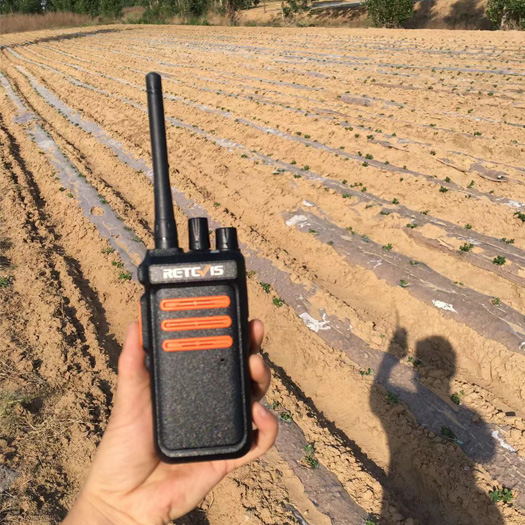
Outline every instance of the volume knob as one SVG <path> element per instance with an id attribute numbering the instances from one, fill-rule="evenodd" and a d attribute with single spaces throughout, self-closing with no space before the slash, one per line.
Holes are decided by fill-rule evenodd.
<path id="1" fill-rule="evenodd" d="M 222 251 L 235 250 L 239 250 L 238 244 L 237 233 L 236 228 L 230 227 L 226 228 L 218 228 L 216 231 L 216 249 Z"/>
<path id="2" fill-rule="evenodd" d="M 208 220 L 204 216 L 199 218 L 192 218 L 188 220 L 189 243 L 189 249 L 193 251 L 204 251 L 210 249 L 210 245 L 208 225 Z"/>

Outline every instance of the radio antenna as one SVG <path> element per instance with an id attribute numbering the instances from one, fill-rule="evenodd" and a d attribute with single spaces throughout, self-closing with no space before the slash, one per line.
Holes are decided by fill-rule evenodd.
<path id="1" fill-rule="evenodd" d="M 154 71 L 146 75 L 146 81 L 152 157 L 153 161 L 153 173 L 155 208 L 155 249 L 164 249 L 179 248 L 177 230 L 173 209 L 169 175 L 169 171 L 162 90 L 161 76 Z"/>

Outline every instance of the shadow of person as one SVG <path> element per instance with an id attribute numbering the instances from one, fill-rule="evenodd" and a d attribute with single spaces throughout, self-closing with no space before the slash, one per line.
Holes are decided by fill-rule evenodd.
<path id="1" fill-rule="evenodd" d="M 488 427 L 475 412 L 454 405 L 451 400 L 451 380 L 456 370 L 456 353 L 446 338 L 435 336 L 417 342 L 414 372 L 399 364 L 408 354 L 407 331 L 398 327 L 376 373 L 370 399 L 371 407 L 383 426 L 389 450 L 390 460 L 379 522 L 383 525 L 400 522 L 400 512 L 420 521 L 420 525 L 503 525 L 504 521 L 499 510 L 486 494 L 478 488 L 475 477 L 476 462 L 485 462 L 495 455 L 495 444 Z M 447 426 L 457 422 L 457 413 L 470 425 L 474 425 L 475 439 L 463 444 Z M 422 384 L 420 378 L 432 383 L 432 390 Z M 468 455 L 461 449 L 460 445 L 468 451 Z"/>

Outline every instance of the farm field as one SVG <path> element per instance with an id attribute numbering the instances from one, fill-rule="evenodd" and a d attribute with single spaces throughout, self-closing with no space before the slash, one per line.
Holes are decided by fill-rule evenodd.
<path id="1" fill-rule="evenodd" d="M 186 218 L 206 215 L 214 226 L 236 226 L 247 259 L 250 313 L 267 324 L 263 353 L 275 376 L 265 401 L 280 418 L 280 435 L 275 448 L 259 461 L 232 474 L 179 524 L 361 524 L 519 524 L 525 521 L 525 41 L 519 32 L 494 32 L 196 27 L 186 26 L 110 26 L 93 28 L 13 34 L 0 37 L 0 457 L 0 522 L 5 523 L 56 523 L 65 516 L 83 482 L 110 411 L 117 358 L 127 324 L 135 318 L 140 290 L 135 268 L 154 239 L 150 149 L 144 77 L 151 70 L 162 73 L 173 198 L 182 246 L 186 246 Z"/>

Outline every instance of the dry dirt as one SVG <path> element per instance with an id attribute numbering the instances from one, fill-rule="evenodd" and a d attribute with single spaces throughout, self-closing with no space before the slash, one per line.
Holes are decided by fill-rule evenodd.
<path id="1" fill-rule="evenodd" d="M 236 226 L 247 256 L 251 316 L 262 318 L 268 329 L 263 352 L 275 375 L 266 401 L 280 417 L 281 432 L 276 448 L 262 460 L 231 475 L 182 524 L 345 524 L 374 523 L 404 525 L 521 524 L 525 519 L 525 293 L 525 59 L 522 33 L 309 29 L 116 26 L 7 35 L 1 38 L 0 85 L 0 520 L 4 523 L 57 523 L 65 515 L 81 485 L 109 415 L 115 383 L 115 363 L 127 323 L 135 317 L 140 288 L 134 273 L 145 247 L 152 244 L 153 205 L 144 75 L 153 69 L 163 74 L 173 194 L 183 243 L 186 217 L 207 215 L 215 224 Z M 503 487 L 512 489 L 512 501 L 492 502 Z M 314 443 L 314 461 L 306 459 L 305 446 Z"/>

